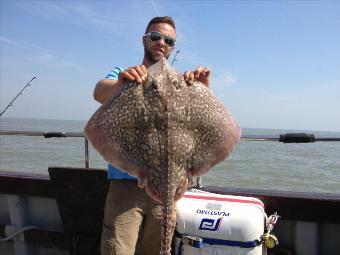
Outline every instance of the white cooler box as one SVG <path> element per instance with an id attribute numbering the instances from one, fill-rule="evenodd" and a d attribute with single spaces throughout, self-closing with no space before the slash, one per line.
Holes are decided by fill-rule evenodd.
<path id="1" fill-rule="evenodd" d="M 177 255 L 239 255 L 244 254 L 253 255 L 266 254 L 266 250 L 263 246 L 260 241 L 264 231 L 266 218 L 263 204 L 258 198 L 224 195 L 222 195 L 194 190 L 186 192 L 183 197 L 177 203 L 177 224 L 175 234 L 175 247 Z"/>

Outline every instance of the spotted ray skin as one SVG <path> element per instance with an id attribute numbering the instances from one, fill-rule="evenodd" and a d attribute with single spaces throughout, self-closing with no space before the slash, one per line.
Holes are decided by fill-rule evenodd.
<path id="1" fill-rule="evenodd" d="M 213 166 L 228 156 L 239 140 L 241 133 L 241 129 L 229 112 L 212 93 L 210 89 L 198 81 L 189 87 L 182 76 L 176 73 L 163 58 L 162 60 L 149 68 L 147 81 L 143 84 L 129 82 L 120 93 L 103 104 L 91 118 L 85 128 L 85 134 L 96 150 L 110 163 L 134 176 L 138 177 L 140 182 L 144 185 L 148 194 L 154 199 L 161 203 L 162 211 L 162 233 L 161 254 L 170 255 L 171 241 L 175 226 L 175 201 L 181 198 L 186 189 L 191 178 L 206 173 Z"/>

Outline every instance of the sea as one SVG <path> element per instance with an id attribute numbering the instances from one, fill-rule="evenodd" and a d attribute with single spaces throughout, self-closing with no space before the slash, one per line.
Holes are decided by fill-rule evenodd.
<path id="1" fill-rule="evenodd" d="M 217 165 L 202 177 L 203 185 L 209 185 L 225 187 L 256 189 L 265 189 L 286 191 L 313 192 L 340 194 L 340 141 L 328 142 L 321 141 L 312 143 L 286 144 L 275 141 L 253 141 L 241 140 L 230 157 Z M 23 172 L 48 174 L 48 167 L 85 167 L 85 138 L 45 138 L 41 136 L 18 136 L 0 135 L 0 171 Z M 82 132 L 87 121 L 34 119 L 7 118 L 0 118 L 0 131 L 31 131 L 54 132 Z M 260 129 L 250 128 L 243 128 L 243 135 L 268 136 L 278 136 L 282 134 L 292 132 L 303 132 L 312 133 L 317 137 L 340 137 L 340 132 L 330 132 L 295 130 Z M 106 169 L 108 165 L 97 152 L 90 146 L 89 152 L 90 158 L 90 167 Z"/>

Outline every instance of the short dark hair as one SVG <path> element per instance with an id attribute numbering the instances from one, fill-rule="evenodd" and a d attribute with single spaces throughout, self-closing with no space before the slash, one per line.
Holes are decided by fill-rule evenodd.
<path id="1" fill-rule="evenodd" d="M 159 23 L 166 23 L 170 25 L 176 30 L 175 22 L 174 21 L 172 17 L 168 16 L 163 16 L 161 17 L 155 17 L 152 19 L 151 19 L 146 28 L 145 34 L 146 33 L 147 33 L 149 28 L 150 28 L 151 25 Z"/>

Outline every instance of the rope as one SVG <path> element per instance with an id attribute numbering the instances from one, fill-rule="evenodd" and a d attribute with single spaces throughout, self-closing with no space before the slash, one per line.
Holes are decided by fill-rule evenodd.
<path id="1" fill-rule="evenodd" d="M 19 234 L 25 231 L 33 229 L 37 229 L 41 230 L 41 228 L 34 226 L 27 226 L 22 228 L 21 228 L 10 235 L 6 237 L 2 238 L 0 238 L 0 242 L 4 242 L 8 241 L 12 239 Z"/>

